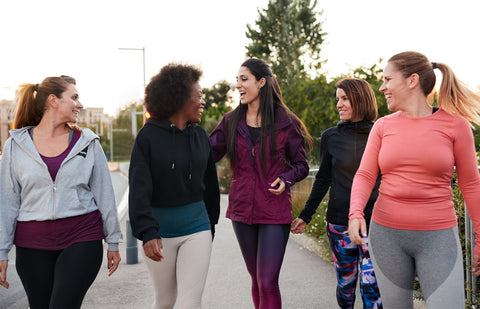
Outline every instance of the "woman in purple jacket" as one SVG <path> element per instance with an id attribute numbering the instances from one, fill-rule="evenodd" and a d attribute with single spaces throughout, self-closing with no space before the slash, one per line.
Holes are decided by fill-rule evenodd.
<path id="1" fill-rule="evenodd" d="M 233 170 L 228 208 L 226 216 L 232 220 L 234 230 L 248 270 L 252 278 L 252 297 L 256 309 L 281 308 L 281 298 L 278 283 L 279 274 L 289 235 L 292 218 L 290 187 L 307 176 L 309 168 L 306 159 L 304 137 L 311 143 L 311 138 L 305 126 L 288 108 L 283 102 L 279 85 L 268 64 L 262 60 L 253 58 L 245 61 L 238 71 L 236 87 L 240 94 L 240 103 L 237 108 L 225 115 L 220 123 L 210 136 L 210 140 L 216 162 L 226 154 Z"/>

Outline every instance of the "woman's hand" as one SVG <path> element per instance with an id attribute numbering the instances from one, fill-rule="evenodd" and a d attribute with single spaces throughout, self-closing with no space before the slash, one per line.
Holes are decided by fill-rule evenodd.
<path id="1" fill-rule="evenodd" d="M 349 236 L 352 242 L 357 245 L 362 245 L 366 244 L 362 237 L 367 237 L 367 231 L 366 222 L 364 218 L 360 219 L 354 218 L 349 221 L 348 230 Z"/>
<path id="2" fill-rule="evenodd" d="M 111 276 L 117 269 L 121 260 L 121 258 L 119 252 L 120 251 L 108 251 L 107 254 L 107 267 L 109 271 L 108 277 L 109 276 Z"/>
<path id="3" fill-rule="evenodd" d="M 9 288 L 9 284 L 7 280 L 6 282 L 6 275 L 8 264 L 8 260 L 1 260 L 0 263 L 0 285 L 6 288 L 7 289 Z"/>
<path id="4" fill-rule="evenodd" d="M 303 233 L 306 227 L 307 223 L 306 223 L 300 218 L 296 218 L 292 223 L 291 228 L 291 232 L 295 234 L 299 234 Z"/>
<path id="5" fill-rule="evenodd" d="M 472 261 L 472 275 L 476 277 L 480 275 L 480 260 L 478 255 L 474 255 Z"/>
<path id="6" fill-rule="evenodd" d="M 276 195 L 279 195 L 284 192 L 285 188 L 285 184 L 283 180 L 282 179 L 278 177 L 271 185 L 271 186 L 272 187 L 267 190 Z M 278 185 L 278 189 L 277 187 Z"/>
<path id="7" fill-rule="evenodd" d="M 149 241 L 143 245 L 144 251 L 146 256 L 154 261 L 161 262 L 164 258 L 162 253 L 163 247 L 161 239 L 156 238 Z"/>

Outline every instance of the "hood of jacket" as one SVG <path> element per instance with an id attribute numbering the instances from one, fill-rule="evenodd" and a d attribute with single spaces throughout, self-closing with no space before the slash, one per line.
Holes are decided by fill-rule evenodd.
<path id="1" fill-rule="evenodd" d="M 17 144 L 25 151 L 31 154 L 36 159 L 42 160 L 36 148 L 30 135 L 29 130 L 34 126 L 28 126 L 19 129 L 15 129 L 10 131 L 11 138 Z M 95 139 L 99 139 L 99 137 L 89 129 L 82 129 L 82 135 L 73 148 L 69 156 L 71 156 L 78 151 L 79 148 L 84 148 Z"/>
<path id="2" fill-rule="evenodd" d="M 372 121 L 367 121 L 362 121 L 355 122 L 347 121 L 339 121 L 337 124 L 338 128 L 344 130 L 353 130 L 357 132 L 358 133 L 364 133 L 368 134 L 373 126 L 374 122 Z"/>
<path id="3" fill-rule="evenodd" d="M 181 130 L 168 120 L 160 120 L 152 118 L 149 118 L 144 125 L 149 126 L 154 126 L 166 131 L 171 135 L 171 146 L 177 144 L 176 135 L 181 134 L 187 134 L 189 141 L 186 148 L 188 160 L 188 177 L 190 181 L 192 177 L 192 162 L 193 158 L 192 149 L 192 139 L 194 139 L 194 134 L 195 128 L 199 124 L 192 123 L 188 123 L 184 130 Z M 165 150 L 170 152 L 170 159 L 172 168 L 174 168 L 178 157 L 180 154 L 176 153 L 174 147 L 169 147 Z"/>

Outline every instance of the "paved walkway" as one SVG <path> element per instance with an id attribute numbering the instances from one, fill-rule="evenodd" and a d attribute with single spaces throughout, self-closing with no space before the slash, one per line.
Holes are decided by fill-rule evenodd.
<path id="1" fill-rule="evenodd" d="M 333 264 L 328 262 L 305 248 L 305 236 L 292 235 L 288 243 L 282 270 L 280 276 L 280 286 L 282 293 L 283 309 L 298 309 L 317 308 L 324 309 L 337 308 L 335 297 L 336 278 Z M 222 194 L 221 205 L 221 214 L 213 246 L 211 262 L 203 299 L 203 309 L 222 309 L 227 308 L 236 309 L 253 308 L 250 293 L 250 279 L 245 266 L 229 220 L 225 218 L 225 213 L 228 202 L 228 197 Z M 126 241 L 120 245 L 122 260 L 120 267 L 112 277 L 108 276 L 105 260 L 95 282 L 89 290 L 84 301 L 82 308 L 87 309 L 145 309 L 150 308 L 153 301 L 153 292 L 148 272 L 145 266 L 141 250 L 141 243 L 138 241 L 138 264 L 126 264 Z M 9 278 L 14 281 L 15 289 L 4 290 L 0 291 L 0 309 L 27 309 L 26 299 L 22 288 L 14 269 L 14 265 L 9 266 Z M 128 184 L 126 176 L 128 164 L 113 169 L 119 168 L 122 173 L 112 172 L 114 183 L 116 199 L 119 203 L 119 215 L 123 232 L 126 236 L 126 232 Z M 361 300 L 357 299 L 355 308 L 362 308 Z"/>
<path id="2" fill-rule="evenodd" d="M 245 308 L 253 308 L 250 293 L 250 279 L 245 266 L 229 220 L 225 218 L 225 212 L 228 201 L 227 195 L 222 195 L 222 211 L 213 246 L 211 262 L 203 300 L 204 309 Z M 300 309 L 305 308 L 337 308 L 335 298 L 335 289 L 336 279 L 333 265 L 307 250 L 302 245 L 291 239 L 288 244 L 280 280 L 284 308 Z M 151 308 L 153 296 L 149 275 L 146 269 L 141 252 L 141 243 L 138 241 L 138 263 L 131 265 L 126 264 L 125 243 L 121 244 L 121 252 L 123 260 L 119 269 L 112 277 L 108 278 L 106 268 L 102 267 L 97 279 L 87 294 L 83 308 L 88 309 L 138 309 Z M 120 206 L 122 230 L 126 228 L 126 209 L 122 211 L 122 204 Z M 362 307 L 358 300 L 358 308 Z"/>

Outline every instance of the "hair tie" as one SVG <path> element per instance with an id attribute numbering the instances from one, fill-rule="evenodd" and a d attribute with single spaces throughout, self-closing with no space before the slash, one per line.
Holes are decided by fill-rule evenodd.
<path id="1" fill-rule="evenodd" d="M 37 90 L 38 92 L 39 86 L 39 84 L 36 84 L 34 88 L 36 92 Z"/>
<path id="2" fill-rule="evenodd" d="M 437 63 L 436 62 L 432 62 L 432 66 L 434 70 L 435 69 L 437 68 Z"/>

